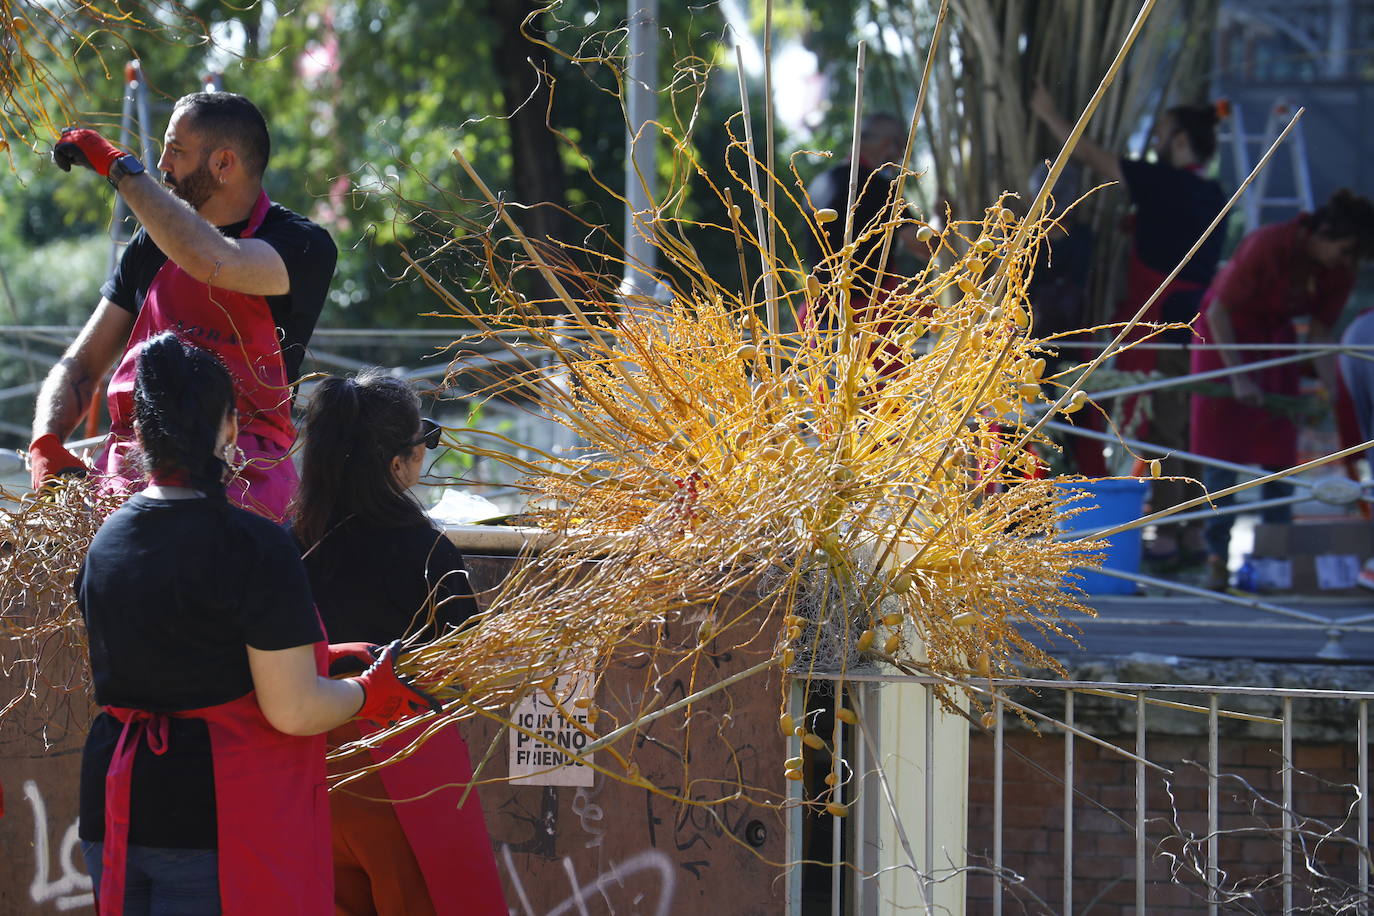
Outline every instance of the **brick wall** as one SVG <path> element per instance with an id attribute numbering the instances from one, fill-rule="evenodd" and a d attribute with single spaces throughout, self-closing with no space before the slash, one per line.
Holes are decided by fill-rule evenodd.
<path id="1" fill-rule="evenodd" d="M 1006 890 L 1006 913 L 1022 912 L 1014 896 L 1032 913 L 1063 912 L 1063 787 L 1063 739 L 1058 735 L 1007 731 L 1004 770 L 1004 865 L 1024 877 L 1024 885 Z M 1111 916 L 1135 912 L 1135 763 L 1080 738 L 1075 743 L 1075 784 L 1082 794 L 1075 801 L 1073 913 Z M 1206 912 L 1200 882 L 1187 878 L 1183 887 L 1172 881 L 1160 848 L 1179 850 L 1178 843 L 1164 843 L 1172 808 L 1180 812 L 1178 824 L 1202 837 L 1207 829 L 1207 782 L 1205 772 L 1183 761 L 1207 761 L 1206 736 L 1162 736 L 1149 738 L 1147 758 L 1175 771 L 1172 777 L 1147 769 L 1147 911 L 1151 914 Z M 1347 814 L 1356 797 L 1352 789 L 1322 783 L 1354 783 L 1358 769 L 1354 740 L 1344 743 L 1294 743 L 1295 766 L 1314 775 L 1294 774 L 1295 812 L 1336 825 L 1345 820 L 1344 836 L 1357 838 L 1357 817 Z M 1223 778 L 1219 795 L 1222 831 L 1253 827 L 1255 832 L 1224 837 L 1220 847 L 1221 864 L 1238 880 L 1255 880 L 1282 873 L 1279 834 L 1261 829 L 1280 826 L 1278 809 L 1252 810 L 1254 799 L 1235 782 Z M 990 864 L 993 844 L 993 744 L 990 738 L 974 733 L 970 751 L 969 864 Z M 1221 772 L 1243 778 L 1276 804 L 1283 800 L 1278 738 L 1228 737 L 1221 742 Z M 1318 859 L 1336 876 L 1353 884 L 1357 877 L 1354 844 L 1326 843 L 1314 852 Z M 968 882 L 969 914 L 990 913 L 993 882 L 987 875 L 971 875 Z M 1276 885 L 1257 889 L 1250 911 L 1281 911 L 1281 892 Z M 1301 852 L 1295 854 L 1295 903 L 1310 900 L 1309 877 L 1302 873 Z M 1134 747 L 1133 734 L 1110 739 L 1124 747 Z M 1174 805 L 1170 806 L 1165 779 L 1173 786 Z"/>

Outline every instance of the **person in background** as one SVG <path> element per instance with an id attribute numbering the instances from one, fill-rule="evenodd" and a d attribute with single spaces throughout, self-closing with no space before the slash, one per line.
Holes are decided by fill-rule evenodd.
<path id="1" fill-rule="evenodd" d="M 1083 136 L 1073 151 L 1074 157 L 1105 179 L 1122 183 L 1134 209 L 1126 294 L 1113 320 L 1125 323 L 1146 303 L 1223 209 L 1227 196 L 1218 182 L 1202 173 L 1217 151 L 1217 128 L 1225 104 L 1214 105 L 1180 105 L 1169 108 L 1159 117 L 1150 140 L 1155 162 L 1118 156 Z M 1225 237 L 1224 220 L 1141 318 L 1142 323 L 1188 323 L 1198 316 L 1202 295 L 1215 275 Z M 1117 424 L 1129 436 L 1146 439 L 1167 450 L 1188 448 L 1188 393 L 1175 386 L 1154 392 L 1148 421 L 1134 398 Z M 1176 377 L 1188 374 L 1188 329 L 1172 329 L 1152 338 L 1152 342 L 1175 344 L 1168 350 L 1132 349 L 1114 358 L 1119 370 Z M 1161 532 L 1145 547 L 1147 557 L 1156 561 L 1201 559 L 1205 551 L 1201 528 L 1195 522 L 1176 536 Z M 1064 143 L 1072 129 L 1043 86 L 1035 87 L 1030 106 L 1058 142 Z M 1151 509 L 1157 511 L 1176 505 L 1188 497 L 1182 480 L 1160 479 L 1151 483 Z M 1081 471 L 1091 476 L 1107 475 L 1099 444 L 1094 443 Z M 1196 477 L 1199 473 L 1192 463 L 1165 457 L 1167 477 Z M 1126 342 L 1145 339 L 1152 328 L 1137 326 Z"/>
<path id="2" fill-rule="evenodd" d="M 85 473 L 85 465 L 63 445 L 90 407 L 102 376 L 115 367 L 106 392 L 112 428 L 92 468 L 107 486 L 127 493 L 145 485 L 133 429 L 133 392 L 136 361 L 142 344 L 161 332 L 173 329 L 218 355 L 234 377 L 240 426 L 230 500 L 274 520 L 280 520 L 295 484 L 295 468 L 285 456 L 296 436 L 291 419 L 292 388 L 329 288 L 338 252 L 328 233 L 312 221 L 270 201 L 262 187 L 271 141 L 263 115 L 247 98 L 228 92 L 200 92 L 180 98 L 174 107 L 158 164 L 161 182 L 139 162 L 88 128 L 64 131 L 52 150 L 53 160 L 66 171 L 74 164 L 90 168 L 109 181 L 141 223 L 101 291 L 102 298 L 80 333 L 48 375 L 37 398 L 28 463 L 34 490 L 59 473 Z"/>
<path id="3" fill-rule="evenodd" d="M 1332 343 L 1336 326 L 1353 287 L 1357 262 L 1374 254 L 1374 204 L 1344 188 L 1317 210 L 1284 223 L 1265 226 L 1246 236 L 1205 294 L 1199 335 L 1218 349 L 1193 349 L 1193 373 L 1229 368 L 1282 355 L 1279 351 L 1225 349 L 1232 344 L 1289 344 L 1297 342 L 1295 319 L 1307 318 L 1309 343 Z M 1290 415 L 1277 409 L 1265 398 L 1275 395 L 1296 400 L 1299 395 L 1301 368 L 1292 363 L 1228 376 L 1228 395 L 1194 394 L 1191 400 L 1192 451 L 1214 458 L 1276 470 L 1296 464 L 1298 429 Z M 1208 586 L 1222 589 L 1229 583 L 1228 554 L 1233 515 L 1221 514 L 1207 520 Z M 1335 358 L 1319 358 L 1315 366 L 1329 398 L 1335 398 L 1339 386 Z M 1202 478 L 1209 492 L 1232 486 L 1238 477 L 1234 471 L 1208 467 Z M 1264 522 L 1287 523 L 1292 509 L 1285 505 L 1264 509 Z M 1287 496 L 1292 488 L 1280 483 L 1264 487 L 1266 499 Z"/>
<path id="4" fill-rule="evenodd" d="M 441 427 L 420 416 L 418 397 L 406 381 L 372 370 L 353 378 L 328 377 L 315 388 L 304 424 L 300 490 L 293 506 L 293 527 L 322 619 L 330 638 L 345 642 L 427 641 L 464 624 L 478 612 L 461 554 L 432 524 L 409 490 L 419 481 L 426 451 L 439 446 Z M 468 749 L 455 726 L 434 735 L 412 755 L 330 793 L 337 913 L 407 916 L 506 914 L 500 879 L 476 791 L 462 801 L 463 783 L 473 778 Z M 347 724 L 329 734 L 331 747 L 359 739 L 366 731 Z M 391 741 L 376 750 L 376 761 L 386 760 L 406 742 Z M 333 773 L 342 774 L 361 766 L 355 758 L 340 761 Z"/>
<path id="5" fill-rule="evenodd" d="M 81 770 L 79 836 L 102 916 L 286 913 L 325 916 L 332 911 L 323 733 L 355 717 L 384 724 L 437 703 L 400 680 L 394 669 L 399 646 L 327 647 L 304 569 L 285 529 L 226 502 L 224 453 L 238 438 L 234 390 L 228 371 L 214 355 L 166 331 L 141 346 L 132 391 L 133 420 L 150 484 L 109 516 L 94 538 L 74 586 L 86 626 L 95 699 L 101 706 L 84 746 Z M 341 681 L 322 676 L 332 656 L 366 659 L 371 664 L 359 677 Z"/>
<path id="6" fill-rule="evenodd" d="M 880 228 L 893 217 L 895 179 L 888 174 L 894 163 L 901 166 L 908 126 L 891 114 L 880 112 L 865 116 L 861 126 L 858 149 L 857 183 L 853 205 L 851 241 L 855 246 L 848 266 L 854 276 L 851 303 L 858 321 L 876 320 L 875 334 L 886 335 L 891 325 L 882 321 L 883 308 L 893 290 L 905 278 L 893 263 L 903 250 L 923 265 L 931 259 L 931 245 L 917 240 L 917 228 L 907 221 L 894 230 L 888 262 L 880 265 L 884 235 Z M 827 222 L 816 221 L 809 252 L 816 273 L 825 283 L 838 265 L 836 256 L 844 247 L 845 227 L 850 205 L 849 178 L 852 160 L 847 159 L 816 176 L 808 190 L 813 213 L 832 209 L 837 217 Z M 809 302 L 797 317 L 802 328 L 832 328 L 836 322 L 836 302 L 824 301 L 814 304 L 817 314 L 811 314 Z M 881 374 L 895 371 L 904 364 L 904 354 L 889 342 L 872 355 L 875 367 Z M 896 215 L 905 216 L 905 205 Z"/>

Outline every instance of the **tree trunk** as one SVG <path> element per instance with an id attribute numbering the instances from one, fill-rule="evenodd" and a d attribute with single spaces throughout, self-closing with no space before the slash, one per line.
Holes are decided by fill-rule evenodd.
<path id="1" fill-rule="evenodd" d="M 494 27 L 493 63 L 501 89 L 513 164 L 509 183 L 512 199 L 531 208 L 516 215 L 516 220 L 528 237 L 551 252 L 556 251 L 555 240 L 567 238 L 569 220 L 565 214 L 567 181 L 557 141 L 547 122 L 551 94 L 548 80 L 542 75 L 551 69 L 551 56 L 547 49 L 525 37 L 543 38 L 542 17 L 525 20 L 544 5 L 536 0 L 484 0 L 484 11 Z M 541 311 L 552 314 L 564 311 L 543 279 L 534 277 L 526 292 L 540 303 Z"/>

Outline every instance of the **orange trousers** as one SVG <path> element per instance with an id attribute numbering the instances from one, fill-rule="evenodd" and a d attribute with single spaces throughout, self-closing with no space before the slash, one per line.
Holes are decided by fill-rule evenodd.
<path id="1" fill-rule="evenodd" d="M 390 802 L 370 800 L 387 798 L 386 790 L 379 776 L 373 773 L 338 790 L 329 792 L 335 888 L 335 916 L 437 916 L 428 888 L 414 853 Z"/>

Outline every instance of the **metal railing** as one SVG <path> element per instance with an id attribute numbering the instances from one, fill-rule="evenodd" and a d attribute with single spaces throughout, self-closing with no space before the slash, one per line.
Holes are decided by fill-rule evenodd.
<path id="1" fill-rule="evenodd" d="M 1369 691 L 1267 688 L 998 678 L 970 688 L 992 711 L 995 722 L 990 729 L 974 726 L 969 759 L 991 754 L 982 769 L 992 773 L 993 793 L 990 822 L 979 826 L 990 832 L 991 854 L 987 864 L 941 864 L 973 849 L 936 851 L 927 815 L 921 861 L 906 852 L 924 899 L 916 909 L 936 913 L 935 886 L 955 872 L 992 878 L 992 916 L 1002 916 L 1008 896 L 1030 897 L 1043 910 L 1075 913 L 1075 884 L 1091 887 L 1090 880 L 1077 878 L 1077 865 L 1098 851 L 1074 844 L 1076 815 L 1085 807 L 1106 812 L 1134 839 L 1131 868 L 1113 881 L 1132 881 L 1134 913 L 1148 913 L 1166 888 L 1173 892 L 1178 882 L 1150 878 L 1150 861 L 1164 855 L 1177 817 L 1152 814 L 1149 798 L 1152 779 L 1171 780 L 1192 761 L 1152 759 L 1149 753 L 1152 738 L 1205 735 L 1206 819 L 1206 830 L 1189 838 L 1202 853 L 1193 877 L 1199 889 L 1194 891 L 1210 915 L 1224 910 L 1237 894 L 1224 884 L 1247 864 L 1224 859 L 1222 844 L 1241 828 L 1229 827 L 1221 801 L 1221 784 L 1234 778 L 1226 772 L 1224 721 L 1272 731 L 1282 747 L 1277 758 L 1281 787 L 1270 809 L 1281 821 L 1272 831 L 1246 832 L 1249 851 L 1256 842 L 1269 842 L 1280 871 L 1269 877 L 1286 916 L 1309 904 L 1297 896 L 1315 894 L 1312 861 L 1295 862 L 1295 850 L 1312 851 L 1299 835 L 1320 817 L 1336 822 L 1328 839 L 1353 849 L 1355 877 L 1341 893 L 1350 913 L 1370 912 L 1369 809 Z M 1063 742 L 1062 767 L 1057 773 L 1041 767 L 1038 786 L 1018 785 L 1018 799 L 1038 801 L 1047 812 L 1057 806 L 1062 839 L 1059 866 L 1024 875 L 1008 867 L 1006 842 L 1008 723 L 1031 720 L 1045 741 L 1057 733 Z M 1305 812 L 1298 808 L 1294 777 L 1294 736 L 1304 722 L 1295 712 L 1295 704 L 1316 702 L 1345 705 L 1357 765 L 1338 788 L 1348 790 L 1348 807 L 1337 811 Z M 865 899 L 863 884 L 880 878 L 880 871 L 864 853 L 875 843 L 873 818 L 856 817 L 845 823 L 834 819 L 836 837 L 849 828 L 849 848 L 858 852 L 846 863 L 832 863 L 832 913 L 876 913 L 871 894 Z M 890 819 L 898 816 L 889 789 L 894 774 L 869 729 L 863 726 L 852 753 L 859 796 L 871 792 Z M 1083 743 L 1133 766 L 1132 802 L 1123 806 L 1094 797 L 1099 787 L 1077 773 Z M 1078 722 L 1076 701 L 1086 696 L 1124 704 L 1124 729 L 1134 717 L 1134 734 L 1121 744 L 1086 731 Z M 923 686 L 928 711 L 935 706 L 933 687 L 943 682 L 927 677 L 848 673 L 843 676 L 862 715 L 883 688 L 899 685 Z M 901 765 L 923 767 L 924 811 L 933 812 L 940 803 L 933 790 L 936 716 L 924 719 L 926 759 L 901 761 Z M 1158 711 L 1204 719 L 1204 729 L 1161 731 L 1151 724 Z M 1252 708 L 1258 699 L 1275 708 L 1271 713 L 1227 708 L 1241 701 Z M 1008 693 L 1021 689 L 1040 695 L 1034 705 L 1015 701 Z M 840 881 L 841 869 L 853 868 L 859 877 L 847 891 Z M 1062 885 L 1054 900 L 1052 874 Z M 1061 704 L 1045 700 L 1049 694 L 1061 694 Z M 1062 718 L 1041 710 L 1063 708 Z M 905 830 L 920 830 L 923 825 L 905 824 Z"/>

